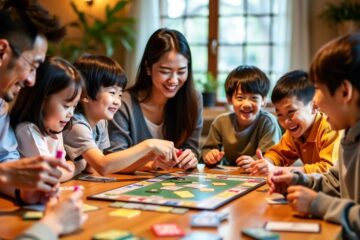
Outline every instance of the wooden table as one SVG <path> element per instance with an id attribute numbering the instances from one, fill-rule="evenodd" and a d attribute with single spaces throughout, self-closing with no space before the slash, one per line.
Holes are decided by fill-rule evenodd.
<path id="1" fill-rule="evenodd" d="M 192 210 L 182 215 L 144 211 L 138 216 L 130 219 L 109 216 L 109 213 L 115 209 L 109 207 L 109 202 L 105 201 L 86 200 L 87 196 L 153 177 L 147 174 L 129 175 L 114 174 L 110 176 L 120 179 L 118 182 L 107 183 L 89 182 L 73 180 L 63 184 L 68 186 L 73 185 L 81 185 L 85 187 L 84 194 L 84 202 L 93 205 L 99 206 L 100 210 L 88 212 L 88 220 L 83 226 L 81 230 L 73 234 L 63 237 L 63 239 L 91 239 L 92 235 L 96 233 L 112 229 L 130 230 L 133 234 L 150 239 L 157 239 L 151 230 L 152 225 L 158 223 L 175 223 L 187 233 L 194 231 L 205 231 L 218 234 L 227 240 L 244 239 L 248 239 L 240 234 L 241 229 L 248 227 L 262 227 L 266 221 L 274 220 L 276 221 L 313 222 L 321 224 L 321 233 L 314 234 L 296 233 L 280 233 L 282 239 L 305 239 L 309 240 L 314 239 L 334 239 L 341 234 L 341 226 L 316 219 L 303 219 L 294 217 L 292 210 L 288 205 L 268 205 L 265 199 L 268 187 L 265 185 L 221 207 L 216 211 L 229 213 L 228 220 L 224 222 L 217 228 L 192 228 L 190 225 L 190 219 L 193 214 L 198 212 L 198 210 Z M 20 216 L 24 213 L 24 209 L 20 209 L 9 200 L 0 199 L 0 239 L 4 238 L 11 239 L 34 223 L 33 221 L 23 221 Z M 223 171 L 205 169 L 206 172 L 219 173 L 223 173 Z M 163 239 L 179 239 L 177 238 L 160 238 Z M 225 172 L 229 174 L 233 174 L 236 172 Z"/>

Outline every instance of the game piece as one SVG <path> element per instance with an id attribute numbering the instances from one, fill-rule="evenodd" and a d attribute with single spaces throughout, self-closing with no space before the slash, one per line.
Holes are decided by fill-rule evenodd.
<path id="1" fill-rule="evenodd" d="M 192 181 L 190 180 L 185 179 L 187 178 L 179 177 L 175 177 L 177 178 L 170 179 L 170 182 L 177 183 L 192 183 Z"/>
<path id="2" fill-rule="evenodd" d="M 117 240 L 128 239 L 133 236 L 129 231 L 119 230 L 109 230 L 104 232 L 103 232 L 93 235 L 92 240 Z"/>
<path id="3" fill-rule="evenodd" d="M 82 209 L 83 212 L 95 211 L 96 210 L 101 209 L 97 206 L 87 204 L 83 204 Z"/>
<path id="4" fill-rule="evenodd" d="M 156 189 L 149 189 L 147 190 L 146 191 L 146 192 L 151 193 L 158 193 L 162 190 Z"/>
<path id="5" fill-rule="evenodd" d="M 257 240 L 278 240 L 279 238 L 279 234 L 268 231 L 262 228 L 246 228 L 241 231 L 242 233 L 243 234 Z"/>
<path id="6" fill-rule="evenodd" d="M 180 157 L 183 152 L 182 149 L 178 149 L 176 152 L 176 156 L 177 158 Z"/>
<path id="7" fill-rule="evenodd" d="M 84 174 L 76 178 L 79 180 L 94 182 L 116 182 L 117 180 L 117 178 L 111 178 L 107 177 L 95 176 Z"/>
<path id="8" fill-rule="evenodd" d="M 228 184 L 221 182 L 213 182 L 212 185 L 217 186 L 225 186 Z"/>
<path id="9" fill-rule="evenodd" d="M 156 236 L 161 237 L 172 237 L 183 236 L 184 234 L 183 230 L 182 230 L 175 224 L 154 224 L 152 227 L 152 229 Z"/>
<path id="10" fill-rule="evenodd" d="M 121 217 L 132 218 L 136 216 L 140 215 L 141 211 L 137 210 L 129 209 L 120 209 L 113 211 L 108 214 L 111 216 L 116 216 Z"/>
<path id="11" fill-rule="evenodd" d="M 213 233 L 203 232 L 192 232 L 190 233 L 184 237 L 179 240 L 222 240 L 222 239 L 219 235 L 211 234 Z"/>
<path id="12" fill-rule="evenodd" d="M 174 191 L 174 193 L 182 198 L 191 198 L 195 196 L 190 192 L 188 191 Z"/>
<path id="13" fill-rule="evenodd" d="M 43 212 L 33 211 L 28 211 L 24 213 L 22 217 L 25 220 L 38 220 L 42 218 L 43 216 Z"/>
<path id="14" fill-rule="evenodd" d="M 268 221 L 270 222 L 266 222 L 265 227 L 266 230 L 271 231 L 277 231 L 296 232 L 301 232 L 316 233 L 320 232 L 320 224 L 318 223 L 298 222 L 275 221 Z"/>

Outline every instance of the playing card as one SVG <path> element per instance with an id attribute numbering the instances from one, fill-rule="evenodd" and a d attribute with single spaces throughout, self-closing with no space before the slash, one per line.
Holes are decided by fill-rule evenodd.
<path id="1" fill-rule="evenodd" d="M 152 227 L 152 229 L 156 236 L 161 237 L 168 237 L 183 236 L 184 234 L 183 230 L 182 230 L 175 224 L 154 224 Z"/>

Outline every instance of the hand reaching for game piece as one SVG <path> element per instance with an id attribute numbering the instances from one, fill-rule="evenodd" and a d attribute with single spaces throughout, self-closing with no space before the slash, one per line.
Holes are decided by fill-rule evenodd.
<path id="1" fill-rule="evenodd" d="M 180 150 L 177 153 L 178 157 L 177 158 L 177 162 L 179 167 L 186 170 L 187 169 L 195 168 L 197 166 L 198 160 L 195 154 L 189 149 L 185 149 L 184 151 Z"/>
<path id="2" fill-rule="evenodd" d="M 225 153 L 224 152 L 217 149 L 213 149 L 207 153 L 204 158 L 204 162 L 208 165 L 214 165 L 221 161 Z"/>
<path id="3" fill-rule="evenodd" d="M 251 156 L 243 155 L 239 157 L 236 160 L 237 167 L 238 165 L 242 171 L 247 172 L 251 172 L 251 163 L 255 161 L 254 160 Z"/>
<path id="4" fill-rule="evenodd" d="M 300 215 L 304 216 L 308 216 L 309 214 L 310 208 L 312 201 L 316 198 L 317 194 L 316 192 L 309 188 L 303 186 L 295 185 L 297 186 L 292 186 L 288 187 L 287 192 L 288 192 L 287 197 L 289 204 L 292 208 L 293 210 L 297 211 Z"/>
<path id="5" fill-rule="evenodd" d="M 294 174 L 287 171 L 279 168 L 272 172 L 268 175 L 267 182 L 269 186 L 269 194 L 278 193 L 285 195 L 287 194 L 287 190 L 289 186 L 290 186 L 294 179 Z"/>
<path id="6" fill-rule="evenodd" d="M 257 149 L 256 154 L 256 155 L 259 160 L 254 161 L 250 163 L 250 175 L 255 176 L 267 176 L 269 173 L 270 172 L 275 170 L 275 166 L 264 158 L 260 149 Z"/>

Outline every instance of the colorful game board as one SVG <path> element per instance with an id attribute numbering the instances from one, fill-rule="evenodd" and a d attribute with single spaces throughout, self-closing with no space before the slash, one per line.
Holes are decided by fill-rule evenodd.
<path id="1" fill-rule="evenodd" d="M 169 206 L 211 210 L 215 209 L 234 199 L 235 199 L 255 189 L 265 183 L 265 179 L 261 177 L 257 177 L 234 175 L 215 174 L 203 173 L 192 173 L 176 172 L 163 175 L 157 177 L 96 194 L 88 197 L 90 199 L 114 201 L 120 201 L 152 204 Z"/>

